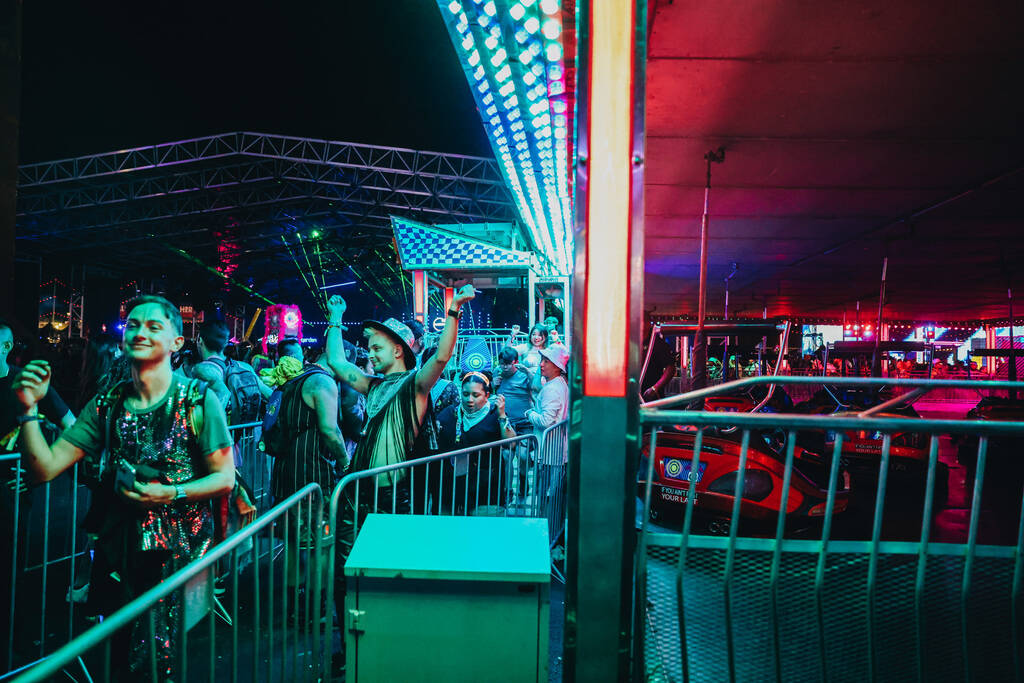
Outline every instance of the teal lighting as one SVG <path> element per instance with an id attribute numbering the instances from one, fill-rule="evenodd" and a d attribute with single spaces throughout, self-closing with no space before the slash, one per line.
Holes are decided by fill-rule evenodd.
<path id="1" fill-rule="evenodd" d="M 563 276 L 572 273 L 572 209 L 568 170 L 572 102 L 566 88 L 563 43 L 565 25 L 559 0 L 438 0 L 438 5 L 477 102 L 480 115 L 497 160 L 546 275 Z"/>

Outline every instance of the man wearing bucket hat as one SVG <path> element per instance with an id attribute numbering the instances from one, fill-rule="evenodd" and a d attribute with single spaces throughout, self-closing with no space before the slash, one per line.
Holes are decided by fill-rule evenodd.
<path id="1" fill-rule="evenodd" d="M 413 448 L 424 426 L 431 402 L 430 391 L 442 374 L 454 351 L 458 334 L 458 322 L 462 305 L 476 296 L 474 286 L 468 284 L 456 291 L 439 339 L 436 353 L 417 369 L 413 346 L 415 338 L 410 327 L 392 318 L 382 322 L 371 320 L 364 321 L 364 331 L 368 338 L 369 357 L 376 375 L 368 375 L 346 360 L 341 329 L 346 303 L 339 295 L 332 296 L 328 303 L 329 319 L 326 340 L 327 363 L 339 378 L 366 396 L 366 420 L 361 439 L 350 461 L 349 473 L 407 461 L 413 453 Z M 354 540 L 353 511 L 357 505 L 360 517 L 369 512 L 388 512 L 405 510 L 409 508 L 409 486 L 403 469 L 377 477 L 378 491 L 370 491 L 371 486 L 363 487 L 359 502 L 343 497 L 337 537 L 338 560 L 343 564 Z M 339 610 L 343 609 L 344 585 L 342 580 L 336 588 Z M 380 509 L 373 503 L 380 500 Z"/>
<path id="2" fill-rule="evenodd" d="M 476 296 L 472 285 L 466 285 L 457 292 L 448 311 L 447 321 L 440 337 L 436 354 L 417 370 L 414 349 L 414 334 L 408 326 L 393 318 L 383 321 L 368 320 L 364 322 L 364 331 L 368 338 L 369 357 L 376 375 L 367 375 L 345 358 L 341 328 L 346 302 L 336 294 L 328 301 L 327 363 L 340 379 L 367 396 L 366 421 L 360 442 L 352 458 L 349 471 L 358 471 L 405 461 L 412 451 L 413 444 L 420 432 L 430 404 L 430 390 L 440 377 L 454 350 L 458 332 L 458 319 L 462 305 Z M 397 483 L 388 477 L 381 477 L 382 486 Z"/>
<path id="3" fill-rule="evenodd" d="M 526 417 L 538 432 L 567 418 L 569 391 L 566 379 L 566 370 L 569 359 L 569 351 L 563 345 L 554 345 L 539 351 L 541 355 L 540 372 L 545 381 L 535 400 L 534 407 L 526 412 Z"/>

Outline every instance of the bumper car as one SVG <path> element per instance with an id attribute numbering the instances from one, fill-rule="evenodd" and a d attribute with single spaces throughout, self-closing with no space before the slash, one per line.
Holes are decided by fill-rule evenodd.
<path id="1" fill-rule="evenodd" d="M 650 516 L 653 521 L 682 517 L 689 496 L 694 495 L 694 531 L 714 534 L 728 534 L 739 467 L 741 444 L 737 436 L 716 434 L 708 429 L 703 436 L 698 471 L 692 469 L 696 433 L 666 431 L 658 434 L 654 462 Z M 746 533 L 762 531 L 773 535 L 781 509 L 785 458 L 757 434 L 751 434 L 740 505 L 741 529 Z M 826 513 L 828 471 L 823 476 L 805 471 L 799 464 L 801 448 L 795 445 L 794 461 L 785 513 L 787 527 L 796 530 L 811 526 Z M 834 514 L 846 510 L 849 499 L 849 476 L 841 469 L 833 509 Z M 650 446 L 648 438 L 642 450 L 640 473 L 638 479 L 638 495 L 644 496 Z"/>

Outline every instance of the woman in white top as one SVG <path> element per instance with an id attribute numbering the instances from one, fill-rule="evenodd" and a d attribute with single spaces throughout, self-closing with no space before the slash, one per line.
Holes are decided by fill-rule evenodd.
<path id="1" fill-rule="evenodd" d="M 569 351 L 563 345 L 555 345 L 539 352 L 542 357 L 540 365 L 540 374 L 544 377 L 545 381 L 534 402 L 534 406 L 526 412 L 526 417 L 534 427 L 537 434 L 568 417 L 569 391 L 566 379 L 566 370 L 569 358 Z"/>
<path id="2" fill-rule="evenodd" d="M 548 346 L 549 336 L 549 329 L 540 323 L 534 325 L 531 329 L 529 337 L 529 344 L 512 344 L 519 354 L 519 365 L 533 374 L 536 374 L 539 369 L 541 360 L 540 351 L 544 349 Z"/>

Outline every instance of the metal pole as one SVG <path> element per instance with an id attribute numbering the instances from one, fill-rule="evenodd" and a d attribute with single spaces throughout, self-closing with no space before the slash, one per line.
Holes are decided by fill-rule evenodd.
<path id="1" fill-rule="evenodd" d="M 724 311 L 724 320 L 728 322 L 729 316 L 729 281 L 736 275 L 737 269 L 737 265 L 735 262 L 731 264 L 731 271 L 724 279 L 725 290 Z M 723 358 L 724 356 L 723 377 L 723 381 L 728 381 L 729 351 L 729 338 L 727 335 L 724 342 Z M 706 199 L 705 206 L 707 205 L 707 197 Z"/>
<path id="2" fill-rule="evenodd" d="M 1014 332 L 1014 321 L 1013 306 L 1012 287 L 1008 286 L 1007 290 L 1008 298 L 1008 314 L 1009 318 L 1008 322 L 1009 336 L 1008 377 L 1008 381 L 1013 382 L 1017 381 L 1017 371 L 1015 351 Z M 1017 395 L 1017 389 L 1009 389 L 1009 398 L 1016 401 Z"/>
<path id="3" fill-rule="evenodd" d="M 707 271 L 709 219 L 709 202 L 711 182 L 711 163 L 720 163 L 724 160 L 725 150 L 720 147 L 717 151 L 713 150 L 706 153 L 704 157 L 706 164 L 706 181 L 701 228 L 700 265 L 699 274 L 698 311 L 698 328 L 695 334 L 694 343 L 693 362 L 691 371 L 692 381 L 691 386 L 694 390 L 707 386 L 707 353 L 704 329 L 706 314 Z"/>
<path id="4" fill-rule="evenodd" d="M 881 377 L 881 364 L 880 347 L 882 323 L 886 284 L 887 268 L 888 257 L 886 255 L 883 260 L 878 309 L 875 331 L 875 348 L 872 357 L 871 375 L 877 377 Z"/>

